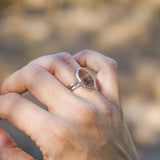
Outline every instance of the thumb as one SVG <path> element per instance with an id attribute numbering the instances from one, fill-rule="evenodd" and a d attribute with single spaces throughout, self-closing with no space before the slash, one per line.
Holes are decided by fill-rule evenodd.
<path id="1" fill-rule="evenodd" d="M 8 133 L 4 131 L 4 130 L 0 128 L 0 160 L 9 160 L 7 159 L 14 160 L 34 160 L 31 156 L 26 153 L 16 146 L 16 144 L 13 140 L 8 134 Z"/>

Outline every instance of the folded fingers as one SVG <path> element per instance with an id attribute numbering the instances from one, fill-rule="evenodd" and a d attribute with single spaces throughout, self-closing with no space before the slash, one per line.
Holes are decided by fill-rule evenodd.
<path id="1" fill-rule="evenodd" d="M 3 94 L 10 92 L 22 93 L 28 90 L 34 97 L 49 108 L 49 112 L 57 114 L 68 118 L 72 117 L 74 118 L 81 117 L 81 109 L 83 113 L 85 109 L 84 104 L 89 103 L 94 105 L 86 105 L 92 110 L 97 109 L 107 113 L 108 115 L 108 110 L 106 106 L 110 106 L 104 97 L 117 103 L 119 103 L 119 98 L 116 67 L 112 66 L 112 60 L 109 58 L 97 53 L 90 51 L 87 52 L 81 52 L 75 55 L 75 59 L 69 54 L 64 52 L 54 55 L 49 55 L 38 58 L 29 63 L 29 64 L 9 77 L 4 83 L 1 90 Z M 95 89 L 89 91 L 81 87 L 77 88 L 72 92 L 66 87 L 70 84 L 75 80 L 76 70 L 81 66 L 87 66 L 91 69 L 97 72 L 98 91 Z M 104 96 L 100 95 L 103 94 Z M 84 108 L 83 110 L 82 105 Z"/>
<path id="2" fill-rule="evenodd" d="M 50 112 L 54 113 L 65 114 L 69 112 L 72 113 L 76 106 L 84 100 L 88 100 L 98 106 L 101 104 L 102 98 L 96 90 L 92 90 L 90 91 L 86 90 L 82 87 L 77 88 L 75 94 L 71 92 L 67 87 L 70 84 L 75 80 L 76 71 L 80 66 L 74 59 L 70 54 L 64 52 L 54 55 L 50 55 L 41 57 L 32 61 L 26 66 L 9 77 L 4 83 L 1 90 L 2 94 L 5 94 L 9 92 L 13 92 L 22 93 L 28 90 L 32 95 L 42 103 L 48 107 Z"/>
<path id="3" fill-rule="evenodd" d="M 83 50 L 85 51 L 78 52 L 74 57 L 78 63 L 82 66 L 86 66 L 95 71 L 96 73 L 97 71 L 97 75 L 96 79 L 98 91 L 99 91 L 109 100 L 119 105 L 120 102 L 119 97 L 119 91 L 118 76 L 117 71 L 118 67 L 117 66 L 117 62 L 111 58 L 110 58 L 99 53 L 94 51 L 88 50 Z"/>
<path id="4" fill-rule="evenodd" d="M 70 67 L 66 68 L 68 62 L 64 62 L 61 57 L 51 55 L 52 56 L 46 56 L 33 61 L 26 66 L 9 77 L 4 83 L 1 90 L 2 94 L 7 94 L 5 93 L 13 92 L 22 93 L 28 90 L 34 97 L 47 107 L 48 107 L 50 112 L 55 113 L 60 113 L 62 114 L 67 112 L 71 109 L 72 110 L 79 100 L 74 94 L 67 89 L 64 85 L 67 85 L 69 80 L 73 79 L 74 74 L 72 74 L 75 72 L 70 70 L 75 70 L 75 67 Z M 62 70 L 65 70 L 65 72 L 62 72 Z M 69 75 L 66 74 L 71 74 Z"/>

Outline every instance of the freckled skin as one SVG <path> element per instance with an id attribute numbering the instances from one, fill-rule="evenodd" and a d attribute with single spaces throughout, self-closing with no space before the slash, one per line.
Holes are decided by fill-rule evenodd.
<path id="1" fill-rule="evenodd" d="M 87 50 L 78 53 L 73 56 L 65 52 L 41 57 L 34 60 L 20 70 L 11 75 L 3 84 L 1 90 L 2 96 L 0 96 L 0 118 L 8 119 L 12 123 L 18 128 L 31 137 L 35 142 L 42 152 L 44 160 L 127 160 L 139 160 L 136 151 L 125 122 L 120 104 L 117 73 L 117 63 L 112 59 L 96 52 Z M 18 148 L 17 148 L 15 143 L 4 130 L 0 129 L 0 160 L 33 160 L 33 158 Z M 66 87 L 76 79 L 75 75 L 77 68 L 86 66 L 97 73 L 96 79 L 97 87 L 90 90 L 88 90 L 81 86 L 72 92 Z M 41 103 L 48 107 L 48 111 L 42 109 L 38 105 L 23 97 L 21 93 L 28 91 Z M 87 75 L 84 80 L 85 85 L 92 85 L 91 77 Z M 87 72 L 80 72 L 80 77 L 84 77 Z"/>

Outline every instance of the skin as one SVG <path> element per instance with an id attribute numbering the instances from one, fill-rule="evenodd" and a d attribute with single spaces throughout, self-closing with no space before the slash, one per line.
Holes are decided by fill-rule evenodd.
<path id="1" fill-rule="evenodd" d="M 73 56 L 65 52 L 41 57 L 34 60 L 18 71 L 12 74 L 3 84 L 1 88 L 0 105 L 0 118 L 6 119 L 22 131 L 31 137 L 31 139 L 35 142 L 42 152 L 44 160 L 126 160 L 138 160 L 137 154 L 124 120 L 119 98 L 119 91 L 117 73 L 117 63 L 112 59 L 94 51 L 86 50 L 78 53 Z M 18 148 L 14 142 L 4 130 L 0 129 L 0 160 L 33 160 L 33 158 Z M 87 90 L 82 87 L 79 87 L 72 92 L 66 87 L 75 80 L 75 75 L 76 69 L 81 66 L 86 66 L 97 73 L 96 80 L 97 88 L 91 90 Z M 48 111 L 41 108 L 36 104 L 23 97 L 21 93 L 29 91 L 36 99 L 47 107 Z"/>

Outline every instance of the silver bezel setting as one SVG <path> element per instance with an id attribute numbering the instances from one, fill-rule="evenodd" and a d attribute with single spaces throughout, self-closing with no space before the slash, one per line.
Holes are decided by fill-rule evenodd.
<path id="1" fill-rule="evenodd" d="M 92 74 L 86 69 L 82 67 L 79 67 L 76 71 L 76 78 L 79 84 L 85 88 L 90 90 L 94 88 L 94 80 Z M 84 70 L 92 77 L 93 81 L 93 85 L 90 87 L 89 87 L 84 84 L 79 76 L 79 72 L 80 70 Z"/>

